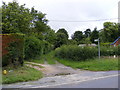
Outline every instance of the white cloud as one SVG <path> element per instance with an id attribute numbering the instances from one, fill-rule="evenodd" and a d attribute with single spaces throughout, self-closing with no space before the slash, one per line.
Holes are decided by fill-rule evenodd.
<path id="1" fill-rule="evenodd" d="M 77 30 L 79 30 L 83 31 L 88 28 L 90 28 L 92 30 L 95 28 L 93 27 L 98 27 L 98 29 L 101 29 L 104 21 L 98 22 L 52 22 L 51 20 L 58 20 L 75 21 L 79 21 L 94 20 L 112 18 L 117 18 L 118 16 L 118 11 L 117 4 L 119 0 L 16 0 L 21 4 L 25 4 L 27 5 L 25 6 L 30 8 L 34 6 L 36 10 L 42 11 L 42 12 L 47 14 L 46 16 L 48 20 L 50 20 L 50 22 L 48 23 L 54 30 L 58 30 L 60 28 L 64 28 L 69 32 L 70 36 Z M 8 0 L 5 0 L 3 1 L 8 2 Z M 118 21 L 116 20 L 110 20 L 113 21 Z M 11 0 L 9 0 L 9 1 L 13 1 Z"/>

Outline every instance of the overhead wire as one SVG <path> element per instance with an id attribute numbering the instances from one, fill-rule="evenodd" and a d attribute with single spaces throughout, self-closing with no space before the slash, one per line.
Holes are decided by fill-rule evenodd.
<path id="1" fill-rule="evenodd" d="M 81 21 L 77 20 L 76 21 L 64 20 L 49 20 L 49 22 L 93 22 L 100 21 L 113 20 L 118 20 L 120 18 L 111 18 L 107 19 L 102 19 L 90 20 Z"/>

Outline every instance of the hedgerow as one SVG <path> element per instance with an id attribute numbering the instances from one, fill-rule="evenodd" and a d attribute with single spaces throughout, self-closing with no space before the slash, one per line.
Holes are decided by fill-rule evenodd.
<path id="1" fill-rule="evenodd" d="M 55 52 L 55 56 L 59 58 L 72 60 L 77 61 L 82 61 L 94 58 L 98 56 L 98 48 L 96 47 L 89 47 L 85 46 L 87 47 L 82 47 L 75 45 L 65 45 L 61 47 L 56 49 Z M 119 52 L 120 50 L 118 50 L 118 47 L 104 47 L 106 46 L 100 48 L 101 57 L 102 56 L 108 56 L 119 55 Z"/>

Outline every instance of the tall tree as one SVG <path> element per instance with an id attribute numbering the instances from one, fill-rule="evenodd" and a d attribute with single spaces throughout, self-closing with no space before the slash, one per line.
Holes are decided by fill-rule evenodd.
<path id="1" fill-rule="evenodd" d="M 82 31 L 74 31 L 76 32 L 72 35 L 72 39 L 77 41 L 79 43 L 83 38 L 84 37 Z"/>
<path id="2" fill-rule="evenodd" d="M 95 43 L 95 41 L 93 40 L 98 39 L 99 35 L 99 31 L 98 33 L 97 28 L 93 28 L 95 29 L 91 32 L 91 35 L 90 39 L 92 43 Z"/>
<path id="3" fill-rule="evenodd" d="M 118 33 L 118 24 L 117 23 L 109 22 L 105 22 L 104 24 L 103 33 L 105 37 L 104 42 L 112 42 L 119 36 Z"/>
<path id="4" fill-rule="evenodd" d="M 90 29 L 86 29 L 86 31 L 84 31 L 84 34 L 86 38 L 89 38 L 91 34 L 91 30 Z"/>
<path id="5" fill-rule="evenodd" d="M 52 44 L 53 46 L 55 44 L 57 36 L 54 30 L 49 30 L 45 35 L 44 37 L 46 41 Z"/>
<path id="6" fill-rule="evenodd" d="M 69 37 L 68 32 L 63 28 L 60 29 L 56 32 L 59 33 L 64 33 L 68 39 Z"/>
<path id="7" fill-rule="evenodd" d="M 3 2 L 2 9 L 2 33 L 22 33 L 26 34 L 37 33 L 39 34 L 39 32 L 41 36 L 43 31 L 44 32 L 48 30 L 49 29 L 50 29 L 48 25 L 47 24 L 48 21 L 45 16 L 46 14 L 41 13 L 43 12 L 39 12 L 32 7 L 31 10 L 25 7 L 25 3 L 24 5 L 20 5 L 16 2 L 15 1 L 8 3 L 8 6 L 7 4 Z"/>
<path id="8" fill-rule="evenodd" d="M 2 9 L 2 33 L 20 33 L 20 32 L 24 33 L 28 33 L 30 28 L 30 23 L 31 25 L 30 21 L 32 20 L 32 15 L 30 13 L 28 8 L 25 8 L 25 4 L 20 6 L 19 5 L 17 2 L 14 2 L 8 3 L 8 6 L 7 4 L 3 2 Z"/>
<path id="9" fill-rule="evenodd" d="M 65 34 L 63 33 L 56 33 L 57 36 L 55 44 L 55 48 L 56 48 L 68 43 L 68 39 L 67 39 Z"/>

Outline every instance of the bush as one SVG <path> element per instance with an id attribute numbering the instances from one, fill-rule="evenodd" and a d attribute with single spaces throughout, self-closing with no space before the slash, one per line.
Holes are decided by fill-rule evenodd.
<path id="1" fill-rule="evenodd" d="M 3 57 L 2 62 L 2 66 L 6 66 L 10 64 L 15 66 L 22 65 L 23 65 L 24 51 L 24 34 L 3 34 L 2 37 L 2 48 L 3 46 L 2 51 L 2 57 L 3 55 L 2 59 Z"/>
<path id="2" fill-rule="evenodd" d="M 27 60 L 36 58 L 38 56 L 42 55 L 43 51 L 42 53 L 43 49 L 43 41 L 42 41 L 35 37 L 31 36 L 27 37 L 25 39 L 25 59 L 27 59 Z"/>
<path id="3" fill-rule="evenodd" d="M 47 41 L 43 41 L 43 54 L 47 54 L 49 52 L 54 49 L 54 46 L 48 42 Z"/>
<path id="4" fill-rule="evenodd" d="M 68 45 L 70 46 L 65 45 L 61 47 L 56 49 L 55 52 L 55 56 L 61 58 L 66 59 L 70 59 L 76 61 L 80 61 L 85 60 L 96 57 L 97 55 L 97 49 L 96 48 L 86 47 L 80 47 L 76 45 Z"/>
<path id="5" fill-rule="evenodd" d="M 59 58 L 72 60 L 76 61 L 80 61 L 94 58 L 98 56 L 98 47 L 80 47 L 76 45 L 65 45 L 61 47 L 56 49 L 55 52 L 55 56 Z M 120 55 L 120 48 L 116 47 L 107 47 L 103 46 L 99 48 L 101 49 L 100 50 L 101 56 L 107 56 Z"/>
<path id="6" fill-rule="evenodd" d="M 52 46 L 51 44 L 45 41 L 41 41 L 41 40 L 35 37 L 31 36 L 27 37 L 25 39 L 25 59 L 27 60 L 31 59 L 35 59 L 36 57 L 40 57 L 42 55 L 47 53 L 51 51 L 53 47 Z"/>
<path id="7" fill-rule="evenodd" d="M 108 47 L 104 46 L 101 46 L 100 48 L 101 52 L 101 56 L 108 56 L 119 55 L 119 51 L 120 51 L 118 47 L 110 47 L 106 46 Z"/>

